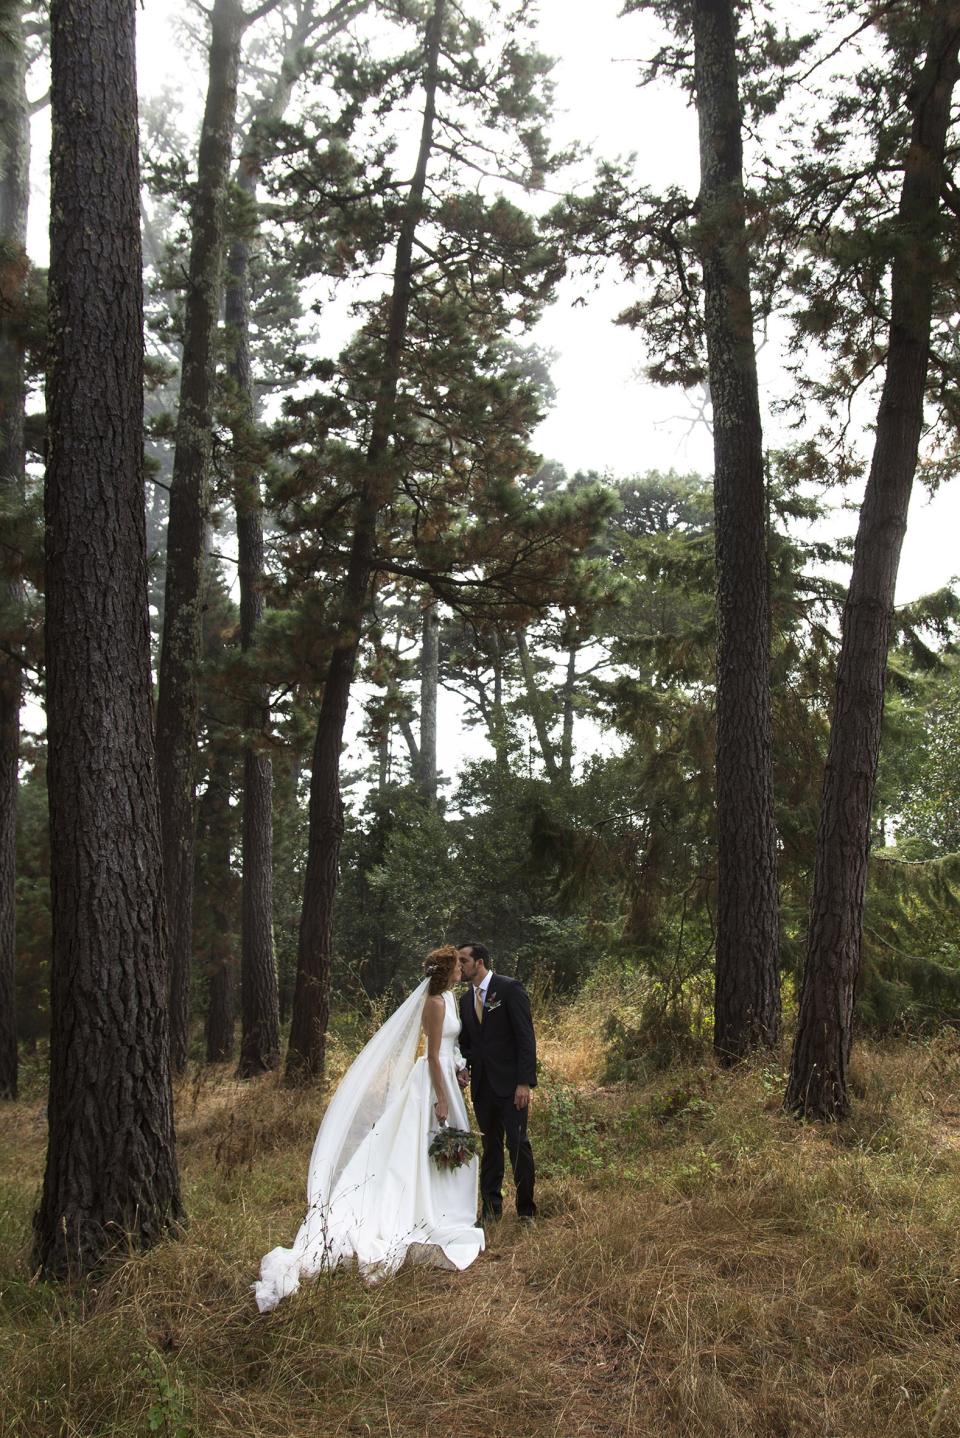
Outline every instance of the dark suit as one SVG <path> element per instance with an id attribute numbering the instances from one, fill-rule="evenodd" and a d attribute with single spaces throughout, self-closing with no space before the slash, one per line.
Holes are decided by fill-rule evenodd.
<path id="1" fill-rule="evenodd" d="M 537 1213 L 533 1197 L 535 1174 L 532 1150 L 527 1133 L 528 1108 L 518 1109 L 513 1101 L 517 1085 L 536 1086 L 536 1047 L 529 1000 L 523 987 L 518 981 L 493 972 L 487 988 L 482 1023 L 475 1014 L 475 989 L 471 983 L 460 999 L 461 1032 L 459 1046 L 470 1071 L 472 1101 L 482 1136 L 480 1186 L 484 1215 L 501 1213 L 504 1169 L 504 1137 L 507 1141 L 516 1188 L 517 1213 L 524 1217 Z"/>

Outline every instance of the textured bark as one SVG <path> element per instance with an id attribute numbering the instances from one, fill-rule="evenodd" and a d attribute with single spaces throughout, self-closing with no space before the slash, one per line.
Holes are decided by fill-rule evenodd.
<path id="1" fill-rule="evenodd" d="M 756 1045 L 775 1043 L 779 1028 L 779 922 L 772 775 L 769 660 L 770 614 L 766 535 L 766 500 L 742 176 L 741 120 L 733 0 L 696 0 L 693 9 L 696 95 L 701 169 L 699 245 L 703 271 L 708 368 L 713 411 L 717 638 L 717 745 L 716 768 L 718 872 L 714 1046 L 721 1061 L 734 1061 Z"/>
<path id="2" fill-rule="evenodd" d="M 208 783 L 199 805 L 198 820 L 198 852 L 203 856 L 198 868 L 198 887 L 203 897 L 204 932 L 206 941 L 202 958 L 207 970 L 208 1003 L 205 1030 L 207 1063 L 224 1062 L 233 1057 L 234 1050 L 236 969 L 234 922 L 235 887 L 231 861 L 235 824 L 230 803 L 232 759 L 226 747 L 220 743 L 213 752 Z"/>
<path id="3" fill-rule="evenodd" d="M 419 760 L 418 770 L 420 789 L 429 806 L 435 809 L 437 802 L 437 705 L 439 678 L 439 618 L 435 603 L 429 603 L 423 610 L 422 644 L 420 663 L 421 694 Z"/>
<path id="4" fill-rule="evenodd" d="M 51 1277 L 96 1269 L 110 1251 L 150 1245 L 170 1231 L 181 1214 L 174 1148 L 167 1020 L 160 840 L 150 706 L 151 689 L 143 482 L 143 369 L 134 0 L 53 0 L 51 11 L 52 99 L 49 424 L 50 449 L 46 485 L 46 655 L 51 855 L 52 936 L 49 1143 L 41 1204 L 35 1219 L 36 1262 Z"/>
<path id="5" fill-rule="evenodd" d="M 509 769 L 508 736 L 507 721 L 503 701 L 504 668 L 502 646 L 499 635 L 495 630 L 492 636 L 493 660 L 493 680 L 494 686 L 493 701 L 488 720 L 488 729 L 494 750 L 497 769 L 505 773 Z"/>
<path id="6" fill-rule="evenodd" d="M 567 670 L 563 692 L 563 710 L 560 771 L 563 782 L 569 784 L 572 777 L 573 739 L 576 686 L 577 677 L 576 662 L 580 646 L 573 641 L 568 651 Z"/>
<path id="7" fill-rule="evenodd" d="M 517 646 L 527 697 L 528 708 L 532 718 L 548 779 L 553 785 L 560 781 L 560 772 L 549 735 L 541 691 L 538 687 L 536 676 L 524 633 L 518 630 L 516 637 Z"/>
<path id="8" fill-rule="evenodd" d="M 269 689 L 256 684 L 251 690 L 245 723 L 249 735 L 244 747 L 241 922 L 241 1049 L 237 1076 L 246 1078 L 277 1067 L 280 1060 L 279 992 L 273 944 L 272 763 L 265 743 L 270 723 Z M 254 648 L 263 610 L 263 575 L 264 553 L 262 493 L 254 443 L 255 412 L 249 342 L 249 241 L 238 237 L 230 248 L 225 304 L 233 410 L 232 429 L 235 509 L 237 526 L 241 648 L 247 654 Z M 256 195 L 256 169 L 251 163 L 243 163 L 237 178 L 250 195 Z"/>
<path id="9" fill-rule="evenodd" d="M 934 281 L 937 268 L 940 197 L 952 94 L 957 83 L 960 40 L 960 5 L 954 2 L 935 6 L 925 64 L 911 93 L 912 133 L 903 176 L 898 225 L 904 240 L 897 248 L 891 278 L 891 318 L 886 372 L 878 413 L 873 456 L 859 522 L 849 591 L 844 610 L 834 706 L 822 795 L 806 963 L 785 1105 L 814 1118 L 839 1119 L 849 1111 L 848 1080 L 855 988 L 859 970 L 864 892 L 869 851 L 871 810 L 879 753 L 887 654 L 898 567 L 922 428 Z"/>
<path id="10" fill-rule="evenodd" d="M 187 1055 L 192 927 L 195 827 L 195 773 L 199 715 L 199 669 L 201 660 L 205 535 L 208 524 L 216 336 L 222 285 L 223 235 L 231 150 L 236 122 L 237 76 L 244 17 L 238 0 L 215 0 L 212 13 L 208 88 L 199 148 L 197 185 L 192 212 L 192 228 L 179 405 L 167 535 L 166 574 L 157 717 L 157 740 L 170 967 L 171 1041 L 174 1071 L 182 1071 Z"/>
<path id="11" fill-rule="evenodd" d="M 3 251 L 0 261 L 0 485 L 15 501 L 23 496 L 25 372 L 23 345 L 13 321 L 18 308 L 28 268 L 25 249 L 29 190 L 29 117 L 25 85 L 26 67 L 22 29 L 22 3 L 5 4 L 0 25 L 0 241 Z M 15 868 L 21 678 L 17 621 L 23 600 L 22 585 L 16 576 L 2 579 L 7 589 L 2 606 L 13 622 L 0 653 L 0 1098 L 16 1098 L 18 1086 L 18 1060 L 15 998 Z"/>
<path id="12" fill-rule="evenodd" d="M 399 230 L 386 342 L 344 584 L 338 630 L 326 676 L 312 758 L 307 861 L 298 948 L 298 966 L 286 1071 L 288 1081 L 305 1082 L 322 1078 L 324 1068 L 326 1032 L 329 1018 L 332 921 L 344 820 L 338 773 L 343 733 L 362 628 L 368 604 L 378 516 L 392 493 L 393 477 L 389 453 L 405 339 L 413 275 L 413 240 L 423 204 L 427 167 L 433 143 L 439 52 L 445 0 L 436 0 L 426 33 L 424 76 L 425 101 L 418 157 Z"/>
<path id="13" fill-rule="evenodd" d="M 410 761 L 411 769 L 414 775 L 419 773 L 420 758 L 419 747 L 410 720 L 404 716 L 400 716 L 398 723 L 400 730 L 406 744 Z"/>

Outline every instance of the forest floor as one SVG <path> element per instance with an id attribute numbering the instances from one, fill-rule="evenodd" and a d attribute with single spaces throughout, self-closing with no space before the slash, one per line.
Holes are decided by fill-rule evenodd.
<path id="1" fill-rule="evenodd" d="M 56 1287 L 30 1278 L 28 1232 L 42 1174 L 44 1123 L 40 1091 L 0 1110 L 0 1436 L 7 1438 L 355 1438 L 646 1438 L 914 1438 L 960 1438 L 960 1036 L 858 1048 L 855 1117 L 838 1129 L 799 1124 L 780 1112 L 785 1054 L 730 1073 L 704 1062 L 673 1067 L 642 1085 L 602 1084 L 602 1054 L 589 1009 L 580 1005 L 538 1020 L 545 1066 L 532 1117 L 542 1218 L 527 1229 L 508 1216 L 490 1232 L 488 1249 L 464 1275 L 413 1267 L 371 1288 L 348 1272 L 308 1285 L 271 1315 L 258 1316 L 249 1288 L 263 1251 L 292 1238 L 302 1216 L 305 1168 L 323 1100 L 285 1090 L 271 1077 L 241 1087 L 223 1070 L 200 1069 L 177 1093 L 179 1150 L 189 1225 L 181 1239 L 125 1261 L 103 1281 Z"/>

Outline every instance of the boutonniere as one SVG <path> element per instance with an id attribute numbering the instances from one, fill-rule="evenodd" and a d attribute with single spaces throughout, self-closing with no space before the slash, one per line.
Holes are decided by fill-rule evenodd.
<path id="1" fill-rule="evenodd" d="M 500 1007 L 502 1003 L 502 998 L 495 996 L 488 996 L 487 1000 L 484 1006 L 484 1013 L 485 1015 L 494 1011 Z"/>

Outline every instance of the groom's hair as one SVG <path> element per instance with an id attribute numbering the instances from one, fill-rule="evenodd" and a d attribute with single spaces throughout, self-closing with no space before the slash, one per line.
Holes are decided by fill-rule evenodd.
<path id="1" fill-rule="evenodd" d="M 482 962 L 486 968 L 490 969 L 490 958 L 488 949 L 482 943 L 468 940 L 459 947 L 470 949 L 472 957 L 476 960 Z"/>

